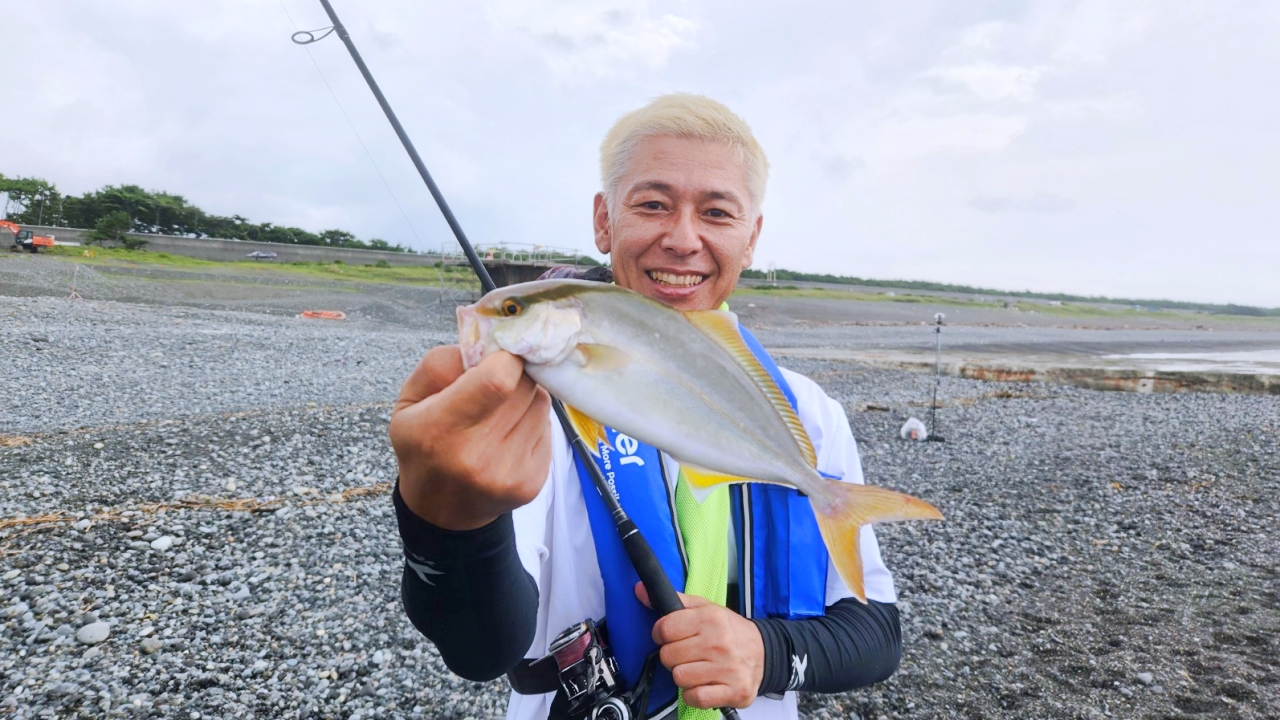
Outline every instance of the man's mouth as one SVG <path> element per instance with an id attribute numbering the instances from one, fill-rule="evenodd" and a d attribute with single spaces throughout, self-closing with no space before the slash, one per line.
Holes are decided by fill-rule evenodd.
<path id="1" fill-rule="evenodd" d="M 675 287 L 691 287 L 700 284 L 706 279 L 706 275 L 696 274 L 681 274 L 659 271 L 647 271 L 647 276 L 652 280 L 660 285 Z"/>

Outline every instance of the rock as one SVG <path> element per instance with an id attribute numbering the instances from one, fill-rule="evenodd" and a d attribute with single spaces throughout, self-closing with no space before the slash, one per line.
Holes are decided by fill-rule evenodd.
<path id="1" fill-rule="evenodd" d="M 1154 681 L 1154 674 L 1147 672 L 1142 672 L 1135 675 L 1138 682 L 1145 686 L 1150 686 Z"/>
<path id="2" fill-rule="evenodd" d="M 75 634 L 76 640 L 82 644 L 89 645 L 95 645 L 108 639 L 111 631 L 110 625 L 100 621 L 91 623 L 80 628 Z"/>
<path id="3" fill-rule="evenodd" d="M 160 650 L 163 646 L 163 642 L 157 638 L 151 637 L 145 637 L 140 644 L 141 649 L 145 654 L 150 655 Z"/>
<path id="4" fill-rule="evenodd" d="M 168 535 L 164 535 L 150 542 L 150 547 L 154 550 L 163 552 L 168 550 L 174 546 L 174 538 Z"/>

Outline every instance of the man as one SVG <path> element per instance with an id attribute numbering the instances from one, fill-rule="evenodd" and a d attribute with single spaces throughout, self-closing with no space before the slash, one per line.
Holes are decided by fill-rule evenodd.
<path id="1" fill-rule="evenodd" d="M 556 633 L 585 619 L 606 620 L 611 644 L 624 652 L 624 603 L 648 602 L 643 587 L 605 587 L 626 561 L 610 554 L 587 518 L 593 490 L 579 475 L 566 439 L 550 413 L 550 398 L 524 374 L 521 360 L 501 351 L 464 374 L 457 346 L 432 349 L 407 380 L 393 412 L 390 431 L 401 469 L 395 502 L 408 558 L 402 585 L 406 611 L 416 626 L 435 642 L 448 667 L 463 677 L 484 681 L 509 672 L 515 687 L 507 717 L 520 720 L 567 717 L 564 696 L 527 680 L 528 660 L 544 656 Z M 642 627 L 662 666 L 651 675 L 655 717 L 716 718 L 703 708 L 738 707 L 743 718 L 796 718 L 795 690 L 837 692 L 883 680 L 897 668 L 900 636 L 893 584 L 870 527 L 861 534 L 867 605 L 852 598 L 817 541 L 807 500 L 795 494 L 770 496 L 739 488 L 719 500 L 720 514 L 705 509 L 716 502 L 680 504 L 684 482 L 674 461 L 662 456 L 649 482 L 669 485 L 673 530 L 661 537 L 647 537 L 659 550 L 677 548 L 688 572 L 677 587 L 702 587 L 702 595 L 681 595 L 685 608 Z M 721 104 L 699 96 L 669 94 L 620 119 L 602 144 L 602 190 L 593 200 L 596 247 L 610 257 L 616 283 L 683 311 L 716 309 L 726 302 L 751 259 L 760 231 L 768 162 L 746 124 Z M 807 378 L 782 370 L 781 376 L 817 451 L 819 471 L 847 482 L 862 482 L 860 462 L 844 410 Z M 695 559 L 689 538 L 696 533 L 702 544 Z M 638 657 L 619 658 L 620 665 L 638 667 Z M 783 535 L 766 533 L 781 522 Z"/>

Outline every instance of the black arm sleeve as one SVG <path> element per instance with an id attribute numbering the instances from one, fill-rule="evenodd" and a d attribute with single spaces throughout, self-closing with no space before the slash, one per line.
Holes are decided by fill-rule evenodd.
<path id="1" fill-rule="evenodd" d="M 759 693 L 763 695 L 795 690 L 825 693 L 842 692 L 886 680 L 897 669 L 901 656 L 901 632 L 896 605 L 869 601 L 865 606 L 851 597 L 828 606 L 825 616 L 800 620 L 760 619 L 752 620 L 761 631 L 765 649 L 765 669 Z"/>
<path id="2" fill-rule="evenodd" d="M 460 533 L 439 528 L 416 516 L 404 503 L 397 485 L 392 495 L 406 558 L 401 590 L 405 612 L 413 625 L 436 645 L 448 669 L 467 680 L 488 681 L 503 675 L 520 661 L 532 643 L 535 632 L 538 597 L 537 585 L 518 560 L 512 516 L 506 514 L 485 527 Z"/>

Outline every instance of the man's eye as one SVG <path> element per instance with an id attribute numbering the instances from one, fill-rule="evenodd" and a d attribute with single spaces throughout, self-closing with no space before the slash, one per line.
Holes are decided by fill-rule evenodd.
<path id="1" fill-rule="evenodd" d="M 721 209 L 717 208 L 713 208 L 709 210 L 708 209 L 707 214 L 715 218 L 722 219 L 726 219 L 732 217 L 727 212 Z"/>
<path id="2" fill-rule="evenodd" d="M 652 211 L 657 211 L 662 209 L 662 204 L 657 201 L 649 201 L 641 204 L 644 209 Z"/>

